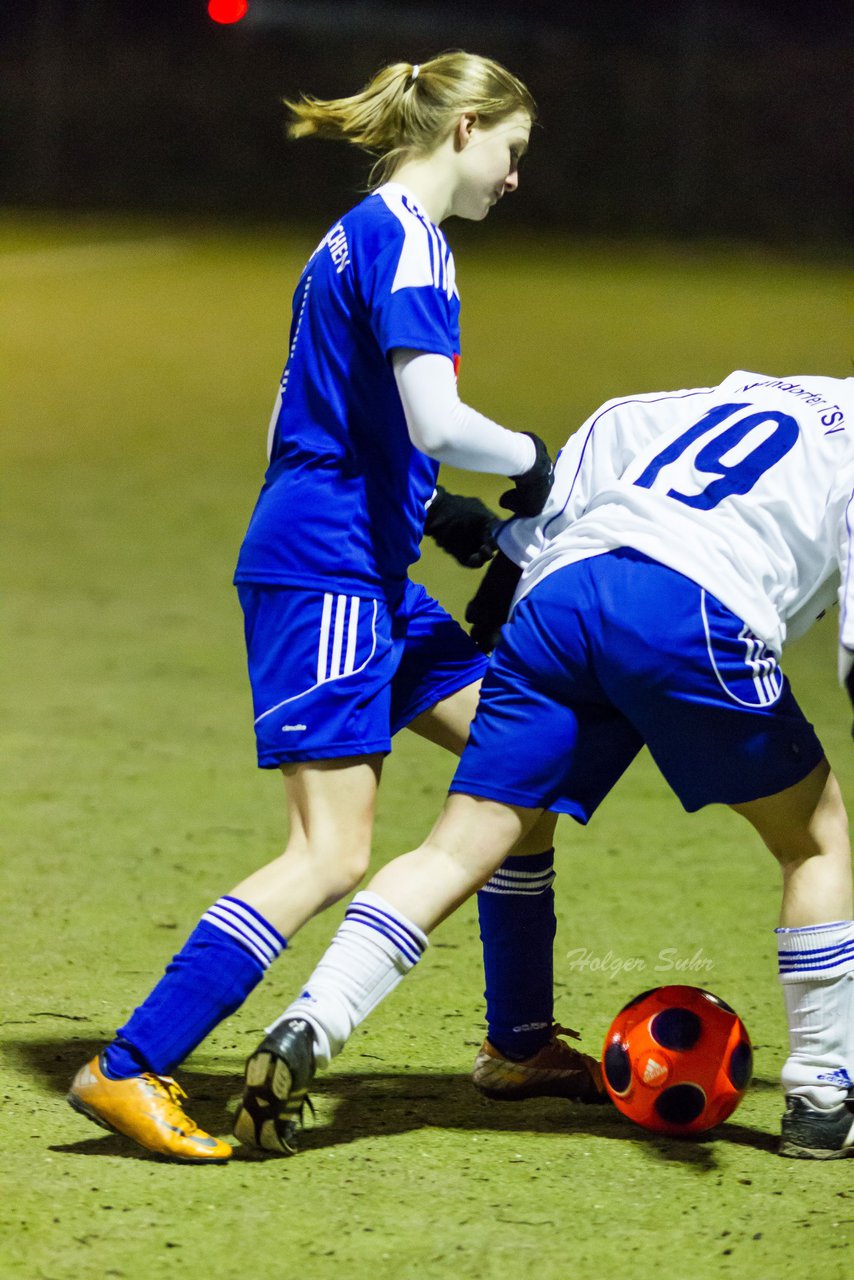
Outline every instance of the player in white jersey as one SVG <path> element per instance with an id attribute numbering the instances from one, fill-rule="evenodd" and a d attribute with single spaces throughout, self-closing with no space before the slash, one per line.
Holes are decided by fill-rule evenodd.
<path id="1" fill-rule="evenodd" d="M 353 1028 L 420 958 L 431 930 L 494 873 L 513 844 L 547 808 L 586 822 L 644 743 L 687 810 L 715 802 L 729 805 L 753 825 L 781 866 L 783 885 L 777 950 L 790 1031 L 790 1053 L 782 1073 L 786 1102 L 780 1150 L 784 1156 L 827 1159 L 854 1154 L 854 929 L 848 824 L 837 781 L 779 666 L 780 651 L 838 596 L 840 601 L 840 676 L 850 682 L 854 644 L 854 380 L 804 376 L 774 378 L 739 370 L 714 387 L 620 398 L 604 405 L 575 433 L 559 457 L 552 496 L 540 518 L 513 521 L 498 535 L 503 557 L 490 566 L 470 613 L 484 639 L 499 628 L 521 574 L 512 616 L 494 652 L 469 740 L 438 822 L 422 847 L 386 865 L 354 900 L 328 952 L 287 1012 L 292 1046 L 279 1112 L 281 1128 L 294 1132 L 313 1071 L 340 1050 Z"/>
<path id="2" fill-rule="evenodd" d="M 294 295 L 288 352 L 269 432 L 269 467 L 241 549 L 235 578 L 244 615 L 259 765 L 283 773 L 290 827 L 286 851 L 210 906 L 159 982 L 107 1047 L 77 1075 L 68 1098 L 75 1108 L 169 1158 L 203 1162 L 229 1159 L 231 1146 L 200 1131 L 184 1113 L 171 1074 L 212 1028 L 241 1004 L 304 922 L 357 886 L 368 866 L 377 786 L 393 734 L 405 726 L 459 754 L 466 738 L 486 660 L 456 622 L 407 575 L 425 530 L 463 562 L 481 563 L 489 553 L 490 515 L 481 503 L 451 497 L 435 487 L 440 462 L 511 477 L 513 485 L 502 500 L 509 510 L 533 515 L 542 509 L 553 474 L 546 447 L 535 435 L 507 430 L 459 401 L 459 308 L 453 257 L 438 224 L 452 215 L 479 222 L 503 196 L 514 191 L 536 110 L 529 91 L 499 63 L 458 51 L 416 66 L 404 62 L 384 69 L 353 98 L 291 102 L 292 136 L 317 135 L 347 140 L 377 155 L 372 193 L 334 223 L 310 257 Z M 600 1095 L 597 1065 L 545 1029 L 546 1049 L 565 1088 Z M 551 854 L 554 818 L 547 815 L 517 853 Z M 237 1117 L 240 1136 L 252 1138 L 265 1119 L 256 1108 Z"/>

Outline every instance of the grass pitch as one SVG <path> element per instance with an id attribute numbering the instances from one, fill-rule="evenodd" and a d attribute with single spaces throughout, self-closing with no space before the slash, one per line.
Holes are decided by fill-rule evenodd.
<path id="1" fill-rule="evenodd" d="M 0 1273 L 4 1278 L 329 1277 L 591 1280 L 618 1275 L 773 1277 L 811 1270 L 828 1280 L 849 1275 L 854 1212 L 851 1162 L 797 1163 L 774 1156 L 786 1031 L 775 969 L 776 868 L 746 826 L 722 809 L 687 818 L 646 759 L 641 759 L 585 832 L 564 819 L 558 833 L 557 1014 L 596 1052 L 614 1012 L 642 987 L 681 980 L 712 988 L 739 1009 L 755 1041 L 755 1081 L 734 1119 L 701 1141 L 670 1141 L 635 1129 L 615 1112 L 543 1100 L 509 1107 L 479 1099 L 466 1080 L 483 1029 L 479 949 L 472 903 L 441 928 L 421 969 L 370 1019 L 316 1090 L 317 1117 L 296 1160 L 239 1158 L 216 1170 L 170 1166 L 88 1125 L 62 1101 L 69 1078 L 143 996 L 206 905 L 280 848 L 284 832 L 279 780 L 256 772 L 238 607 L 230 585 L 233 562 L 263 471 L 266 422 L 286 349 L 291 288 L 319 233 L 79 220 L 74 223 L 0 218 L 0 286 L 5 294 L 3 467 L 7 658 L 2 667 L 4 897 L 0 1168 Z M 462 237 L 454 227 L 463 304 L 462 396 L 510 425 L 539 431 L 555 446 L 603 399 L 625 392 L 710 384 L 737 367 L 773 373 L 850 373 L 839 274 L 834 267 L 735 249 L 700 250 L 504 238 L 490 227 Z M 210 1037 L 180 1074 L 200 1123 L 226 1134 L 245 1055 L 324 949 L 343 907 L 307 926 L 242 1011 Z M 418 842 L 439 809 L 452 764 L 440 751 L 404 733 L 386 767 L 375 843 L 376 864 Z M 830 618 L 790 652 L 787 669 L 850 795 L 850 714 L 834 682 L 835 621 Z M 460 615 L 476 579 L 428 550 L 422 577 Z M 495 502 L 499 480 L 451 475 L 449 481 Z"/>

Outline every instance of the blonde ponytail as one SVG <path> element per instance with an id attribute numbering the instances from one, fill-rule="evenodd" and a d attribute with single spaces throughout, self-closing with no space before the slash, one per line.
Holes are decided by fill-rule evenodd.
<path id="1" fill-rule="evenodd" d="M 313 136 L 344 140 L 378 157 L 369 177 L 371 187 L 386 181 L 404 156 L 429 153 L 449 135 L 462 111 L 476 111 L 482 124 L 488 127 L 521 110 L 533 121 L 536 117 L 536 103 L 525 86 L 499 63 L 477 55 L 454 50 L 417 65 L 399 62 L 381 69 L 357 95 L 326 101 L 304 95 L 297 101 L 284 100 L 292 117 L 287 133 L 294 138 Z"/>

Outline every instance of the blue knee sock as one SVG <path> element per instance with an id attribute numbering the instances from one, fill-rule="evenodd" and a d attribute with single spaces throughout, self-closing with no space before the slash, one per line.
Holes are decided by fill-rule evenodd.
<path id="1" fill-rule="evenodd" d="M 553 946 L 556 928 L 553 885 L 553 849 L 528 857 L 508 857 L 477 896 L 486 985 L 487 1039 L 505 1056 L 519 1061 L 533 1055 L 549 1041 L 553 1019 Z"/>
<path id="2" fill-rule="evenodd" d="M 207 911 L 178 954 L 171 960 L 162 979 L 116 1034 L 101 1058 L 107 1076 L 117 1079 L 148 1072 L 167 1076 L 220 1022 L 239 1007 L 262 978 L 267 968 L 286 946 L 285 940 L 258 911 L 238 899 L 228 896 L 220 899 Z"/>

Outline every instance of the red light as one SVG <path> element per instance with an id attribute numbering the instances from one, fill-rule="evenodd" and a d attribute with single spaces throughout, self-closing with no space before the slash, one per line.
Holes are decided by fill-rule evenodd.
<path id="1" fill-rule="evenodd" d="M 240 21 L 246 14 L 248 7 L 248 0 L 208 0 L 207 10 L 210 18 L 215 22 L 224 25 L 233 24 Z"/>

